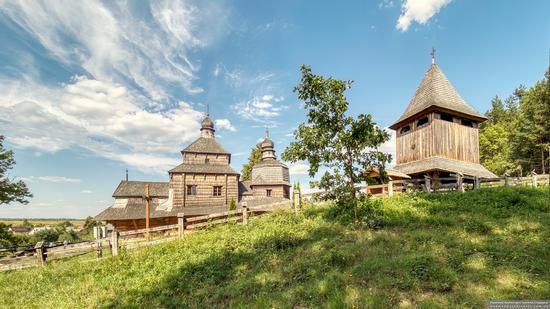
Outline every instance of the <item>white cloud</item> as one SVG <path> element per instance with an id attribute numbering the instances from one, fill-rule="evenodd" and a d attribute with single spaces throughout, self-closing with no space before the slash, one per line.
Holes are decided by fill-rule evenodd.
<path id="1" fill-rule="evenodd" d="M 261 96 L 255 96 L 249 100 L 244 102 L 240 102 L 235 104 L 231 106 L 232 110 L 238 115 L 244 118 L 260 122 L 267 122 L 271 119 L 280 115 L 281 111 L 285 110 L 289 107 L 277 103 L 281 102 L 285 98 L 281 98 L 283 97 L 276 98 L 272 95 L 265 95 Z"/>
<path id="2" fill-rule="evenodd" d="M 399 30 L 405 32 L 409 29 L 411 23 L 416 22 L 420 24 L 424 24 L 427 22 L 444 7 L 449 4 L 453 0 L 404 0 L 401 9 L 401 14 L 397 22 L 396 27 Z"/>
<path id="3" fill-rule="evenodd" d="M 40 180 L 49 182 L 62 183 L 80 183 L 82 179 L 63 177 L 65 176 L 38 176 L 40 177 L 35 177 L 38 178 Z"/>
<path id="4" fill-rule="evenodd" d="M 292 175 L 308 175 L 309 173 L 309 165 L 302 163 L 298 163 L 290 165 L 289 169 L 289 173 Z"/>
<path id="5" fill-rule="evenodd" d="M 378 149 L 380 151 L 391 154 L 392 156 L 392 160 L 389 164 L 390 167 L 395 165 L 396 161 L 396 131 L 390 129 L 386 127 L 386 128 L 383 129 L 386 130 L 389 134 L 390 132 L 390 140 L 382 144 Z"/>
<path id="6" fill-rule="evenodd" d="M 94 193 L 90 190 L 86 189 L 84 190 L 82 190 L 81 193 L 88 194 Z"/>
<path id="7" fill-rule="evenodd" d="M 213 122 L 215 122 L 215 126 L 219 128 L 225 129 L 232 132 L 236 132 L 237 131 L 236 129 L 228 119 L 217 119 Z"/>
<path id="8" fill-rule="evenodd" d="M 170 99 L 167 87 L 174 86 L 183 87 L 189 94 L 204 91 L 194 83 L 200 62 L 190 59 L 190 53 L 206 46 L 211 38 L 224 31 L 223 24 L 226 19 L 225 14 L 210 14 L 223 11 L 212 4 L 202 10 L 184 1 L 159 0 L 148 3 L 91 1 L 87 2 L 71 1 L 52 2 L 48 1 L 3 1 L 0 11 L 4 17 L 10 20 L 33 37 L 55 58 L 68 67 L 77 67 L 82 69 L 95 79 L 134 86 L 155 101 Z"/>
<path id="9" fill-rule="evenodd" d="M 393 8 L 394 6 L 394 0 L 383 0 L 379 2 L 378 6 L 380 9 Z"/>
<path id="10" fill-rule="evenodd" d="M 175 147 L 196 138 L 199 133 L 201 112 L 195 111 L 188 103 L 180 102 L 174 108 L 161 112 L 146 111 L 139 106 L 147 105 L 146 98 L 132 94 L 122 85 L 76 76 L 71 83 L 58 88 L 51 88 L 33 84 L 12 82 L 0 80 L 0 130 L 7 133 L 7 139 L 17 147 L 37 150 L 42 152 L 53 153 L 63 149 L 83 149 L 99 156 L 122 162 L 146 172 L 163 173 L 178 163 Z"/>

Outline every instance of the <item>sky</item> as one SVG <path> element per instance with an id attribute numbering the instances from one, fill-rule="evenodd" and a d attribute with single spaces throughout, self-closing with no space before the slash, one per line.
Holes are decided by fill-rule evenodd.
<path id="1" fill-rule="evenodd" d="M 199 136 L 200 122 L 208 106 L 216 127 L 216 137 L 232 155 L 232 168 L 241 171 L 251 149 L 264 135 L 268 126 L 279 156 L 292 139 L 293 130 L 305 119 L 305 113 L 293 90 L 299 79 L 299 65 L 308 63 L 316 74 L 354 81 L 353 88 L 347 92 L 350 115 L 371 114 L 380 126 L 387 127 L 402 114 L 431 62 L 430 49 L 436 47 L 436 62 L 466 101 L 481 113 L 486 112 L 494 95 L 506 97 L 520 84 L 530 86 L 542 78 L 549 62 L 550 34 L 550 1 L 528 1 L 470 0 L 274 1 L 36 1 L 0 0 L 0 133 L 6 137 L 5 146 L 14 150 L 17 163 L 8 177 L 25 181 L 34 195 L 29 204 L 0 205 L 0 217 L 60 218 L 81 218 L 98 213 L 113 203 L 112 193 L 129 169 L 129 180 L 168 181 L 167 171 L 182 161 L 180 150 Z M 288 163 L 292 182 L 299 182 L 308 190 L 307 162 Z M 393 154 L 395 143 L 394 138 L 380 148 Z"/>

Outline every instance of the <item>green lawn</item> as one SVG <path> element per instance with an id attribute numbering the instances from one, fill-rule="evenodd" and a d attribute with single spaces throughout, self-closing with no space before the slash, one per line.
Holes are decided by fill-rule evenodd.
<path id="1" fill-rule="evenodd" d="M 481 189 L 467 194 L 407 195 L 376 200 L 362 205 L 363 220 L 360 228 L 351 223 L 352 210 L 330 205 L 307 206 L 299 217 L 289 213 L 277 213 L 253 221 L 247 226 L 235 225 L 221 226 L 189 235 L 185 239 L 125 253 L 118 257 L 96 261 L 81 258 L 52 264 L 43 269 L 30 269 L 0 274 L 0 307 L 181 307 L 300 308 L 323 307 L 389 308 L 402 307 L 447 308 L 451 307 L 480 308 L 490 299 L 550 299 L 550 191 L 546 189 L 516 188 Z"/>

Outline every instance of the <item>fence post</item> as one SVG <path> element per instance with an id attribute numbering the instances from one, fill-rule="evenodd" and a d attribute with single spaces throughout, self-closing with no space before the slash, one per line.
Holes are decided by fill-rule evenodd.
<path id="1" fill-rule="evenodd" d="M 430 176 L 424 176 L 425 178 L 425 191 L 427 192 L 431 192 L 431 181 L 429 177 Z"/>
<path id="2" fill-rule="evenodd" d="M 101 236 L 101 231 L 99 226 L 95 226 L 94 228 L 96 232 L 95 234 L 96 238 L 96 245 L 97 257 L 98 259 L 102 257 L 102 253 Z"/>
<path id="3" fill-rule="evenodd" d="M 34 250 L 35 249 L 36 250 L 37 260 L 39 265 L 44 266 L 45 264 L 46 258 L 44 244 L 43 242 L 38 242 L 35 246 Z"/>
<path id="4" fill-rule="evenodd" d="M 474 189 L 479 189 L 480 187 L 480 177 L 478 176 L 474 176 Z"/>
<path id="5" fill-rule="evenodd" d="M 111 250 L 111 254 L 112 256 L 116 256 L 118 255 L 119 241 L 119 233 L 115 228 L 112 232 Z"/>
<path id="6" fill-rule="evenodd" d="M 394 192 L 393 191 L 393 181 L 391 180 L 389 180 L 387 186 L 388 184 L 388 196 L 393 196 Z"/>
<path id="7" fill-rule="evenodd" d="M 464 191 L 463 174 L 459 173 L 457 173 L 457 191 L 463 193 Z"/>
<path id="8" fill-rule="evenodd" d="M 185 225 L 185 221 L 184 212 L 181 212 L 177 214 L 178 220 L 178 234 L 179 238 L 182 238 L 184 235 Z"/>
<path id="9" fill-rule="evenodd" d="M 242 219 L 243 225 L 247 225 L 248 223 L 248 208 L 247 206 L 243 206 L 242 209 Z"/>
<path id="10" fill-rule="evenodd" d="M 532 178 L 532 185 L 533 187 L 537 187 L 538 183 L 536 182 L 538 181 L 537 178 L 537 174 L 533 173 Z"/>
<path id="11" fill-rule="evenodd" d="M 294 203 L 294 210 L 296 214 L 298 213 L 301 206 L 301 199 L 300 192 L 294 192 L 293 190 L 293 196 L 295 197 L 297 194 L 298 198 L 297 197 L 298 202 L 296 203 Z"/>
<path id="12" fill-rule="evenodd" d="M 505 175 L 504 178 L 504 186 L 507 187 L 509 186 L 509 179 L 508 175 Z"/>

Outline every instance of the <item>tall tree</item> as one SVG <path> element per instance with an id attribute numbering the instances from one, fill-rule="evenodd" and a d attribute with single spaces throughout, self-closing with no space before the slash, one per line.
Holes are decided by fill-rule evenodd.
<path id="1" fill-rule="evenodd" d="M 251 174 L 252 169 L 255 164 L 260 163 L 262 158 L 262 154 L 260 144 L 257 144 L 253 149 L 252 147 L 251 152 L 248 158 L 248 163 L 246 163 L 243 167 L 241 175 L 241 179 L 244 181 L 250 180 Z"/>
<path id="2" fill-rule="evenodd" d="M 16 162 L 13 156 L 13 151 L 7 149 L 3 146 L 4 136 L 0 136 L 0 204 L 7 204 L 13 202 L 17 202 L 27 204 L 32 195 L 29 191 L 25 183 L 21 180 L 17 181 L 8 178 L 7 172 L 12 169 Z"/>
<path id="3" fill-rule="evenodd" d="M 294 88 L 294 92 L 298 94 L 298 99 L 303 100 L 307 114 L 307 122 L 300 124 L 294 134 L 295 141 L 291 142 L 282 155 L 283 160 L 291 162 L 308 161 L 310 166 L 309 171 L 310 177 L 314 177 L 322 165 L 328 169 L 318 182 L 312 183 L 312 185 L 334 192 L 331 197 L 336 199 L 339 203 L 353 203 L 355 219 L 357 223 L 359 216 L 358 211 L 356 186 L 363 178 L 363 171 L 373 167 L 379 167 L 383 174 L 385 164 L 391 160 L 391 156 L 376 150 L 382 143 L 389 140 L 389 134 L 374 123 L 371 115 L 360 114 L 355 118 L 346 115 L 349 105 L 344 92 L 351 87 L 353 81 L 344 81 L 313 74 L 310 67 L 302 64 L 301 71 L 302 76 L 298 85 Z"/>

